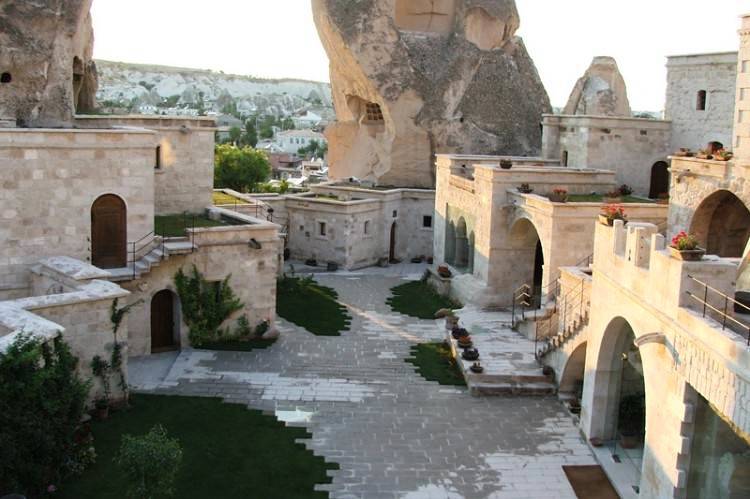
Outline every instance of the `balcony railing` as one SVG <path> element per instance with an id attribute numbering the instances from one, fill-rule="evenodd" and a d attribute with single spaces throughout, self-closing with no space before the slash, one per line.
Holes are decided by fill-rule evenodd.
<path id="1" fill-rule="evenodd" d="M 746 323 L 739 320 L 730 313 L 739 310 L 744 314 L 750 314 L 750 307 L 740 302 L 690 275 L 686 276 L 701 289 L 697 294 L 689 290 L 685 292 L 702 310 L 702 317 L 711 319 L 721 324 L 722 330 L 729 329 L 747 338 L 747 343 L 750 347 L 750 323 Z M 713 306 L 711 300 L 715 303 Z"/>

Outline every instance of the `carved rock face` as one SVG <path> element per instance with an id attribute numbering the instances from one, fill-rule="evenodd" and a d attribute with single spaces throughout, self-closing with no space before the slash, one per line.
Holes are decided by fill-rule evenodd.
<path id="1" fill-rule="evenodd" d="M 83 111 L 93 107 L 97 83 L 95 66 L 92 59 L 93 45 L 93 31 L 89 12 L 92 0 L 4 0 L 0 5 L 0 101 L 0 119 L 31 127 L 58 127 L 71 126 L 77 103 L 81 105 Z"/>
<path id="2" fill-rule="evenodd" d="M 331 79 L 338 122 L 328 127 L 330 174 L 333 178 L 355 177 L 377 181 L 382 185 L 434 187 L 433 153 L 448 153 L 528 155 L 538 154 L 541 143 L 540 115 L 551 110 L 546 92 L 520 38 L 514 37 L 520 23 L 514 0 L 312 0 L 316 25 L 331 62 Z"/>
<path id="3" fill-rule="evenodd" d="M 578 80 L 564 110 L 564 114 L 575 115 L 604 116 L 624 116 L 628 117 L 632 115 L 624 79 L 620 72 L 615 59 L 611 57 L 596 57 L 582 78 Z"/>

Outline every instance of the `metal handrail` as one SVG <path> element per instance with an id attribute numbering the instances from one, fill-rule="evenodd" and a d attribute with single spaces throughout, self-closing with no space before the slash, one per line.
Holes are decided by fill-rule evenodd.
<path id="1" fill-rule="evenodd" d="M 727 313 L 730 302 L 733 308 L 740 307 L 750 313 L 750 307 L 730 297 L 717 289 L 698 279 L 690 275 L 687 275 L 688 278 L 699 285 L 704 287 L 703 298 L 687 290 L 686 294 L 691 298 L 703 305 L 702 317 L 706 319 L 709 308 L 721 317 L 722 330 L 726 330 L 728 320 L 738 326 L 742 329 L 747 331 L 747 343 L 750 347 L 750 325 L 749 325 L 738 320 Z M 724 300 L 724 305 L 723 310 L 717 308 L 708 302 L 709 291 L 714 293 Z"/>
<path id="2" fill-rule="evenodd" d="M 132 278 L 135 279 L 137 278 L 136 262 L 138 261 L 138 254 L 144 249 L 150 247 L 153 249 L 153 244 L 156 239 L 157 235 L 154 230 L 147 234 L 136 241 L 128 243 L 130 247 L 130 257 L 128 261 L 128 266 L 132 266 Z M 164 238 L 162 237 L 160 242 L 161 248 L 161 254 L 160 258 L 164 259 Z M 147 242 L 142 243 L 147 240 Z"/>

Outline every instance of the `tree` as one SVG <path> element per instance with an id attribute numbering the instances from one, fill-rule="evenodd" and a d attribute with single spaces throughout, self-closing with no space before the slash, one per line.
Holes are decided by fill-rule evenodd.
<path id="1" fill-rule="evenodd" d="M 251 119 L 245 122 L 245 133 L 242 140 L 243 144 L 249 146 L 253 148 L 257 145 L 258 141 L 258 135 L 254 123 Z"/>
<path id="2" fill-rule="evenodd" d="M 281 123 L 281 128 L 284 130 L 293 130 L 295 129 L 295 125 L 293 120 L 289 117 L 286 117 Z"/>
<path id="3" fill-rule="evenodd" d="M 327 152 L 328 148 L 327 143 L 321 143 L 313 138 L 308 145 L 308 146 L 298 149 L 298 154 L 302 156 L 307 158 L 318 157 L 323 157 Z"/>
<path id="4" fill-rule="evenodd" d="M 270 163 L 266 154 L 262 151 L 246 147 L 241 148 L 230 144 L 216 145 L 215 152 L 215 166 L 214 183 L 216 188 L 229 188 L 244 192 L 252 191 L 259 182 L 264 182 L 269 178 L 271 171 Z"/>
<path id="5" fill-rule="evenodd" d="M 152 499 L 158 497 L 171 497 L 174 493 L 174 485 L 182 462 L 183 454 L 181 446 L 177 439 L 169 437 L 166 431 L 162 426 L 157 424 L 145 435 L 141 436 L 123 435 L 119 452 L 115 461 L 127 479 L 126 484 L 126 496 L 141 499 Z"/>
<path id="6" fill-rule="evenodd" d="M 242 132 L 240 128 L 236 126 L 230 128 L 229 133 L 229 142 L 230 142 L 236 145 L 240 143 Z"/>

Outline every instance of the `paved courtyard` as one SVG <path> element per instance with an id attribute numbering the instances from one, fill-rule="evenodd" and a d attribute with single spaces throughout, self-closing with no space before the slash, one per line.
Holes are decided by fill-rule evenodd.
<path id="1" fill-rule="evenodd" d="M 473 398 L 464 390 L 425 381 L 405 359 L 414 343 L 444 339 L 442 324 L 394 314 L 385 303 L 390 288 L 419 274 L 419 268 L 406 266 L 360 273 L 319 274 L 317 280 L 336 289 L 353 317 L 351 329 L 340 337 L 318 337 L 280 319 L 281 339 L 269 349 L 243 353 L 186 350 L 181 353 L 133 360 L 129 366 L 132 383 L 141 391 L 187 395 L 214 396 L 275 413 L 281 420 L 310 429 L 313 438 L 304 442 L 313 452 L 341 465 L 341 470 L 330 472 L 334 483 L 317 487 L 330 491 L 331 498 L 575 498 L 561 467 L 570 464 L 595 464 L 593 457 L 572 420 L 555 398 Z"/>

